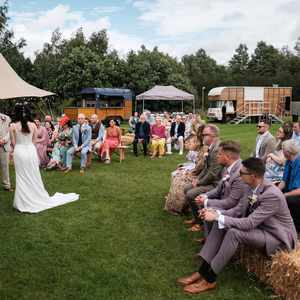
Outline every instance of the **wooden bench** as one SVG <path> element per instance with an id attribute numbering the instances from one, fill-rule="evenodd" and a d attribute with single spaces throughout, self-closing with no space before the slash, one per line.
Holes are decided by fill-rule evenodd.
<path id="1" fill-rule="evenodd" d="M 130 147 L 126 146 L 127 145 L 121 145 L 116 148 L 117 149 L 119 150 L 119 158 L 120 164 L 125 158 L 125 150 Z"/>

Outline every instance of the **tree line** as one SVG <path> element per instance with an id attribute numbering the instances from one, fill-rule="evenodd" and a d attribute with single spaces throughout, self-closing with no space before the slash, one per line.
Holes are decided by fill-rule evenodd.
<path id="1" fill-rule="evenodd" d="M 213 87 L 230 85 L 237 86 L 269 86 L 273 84 L 284 86 L 300 87 L 300 36 L 296 43 L 294 49 L 289 49 L 286 45 L 279 49 L 263 41 L 258 42 L 254 51 L 251 55 L 246 44 L 240 44 L 229 61 L 228 65 L 218 64 L 216 60 L 207 54 L 204 49 L 200 49 L 193 54 L 185 55 L 180 60 L 161 51 L 156 47 L 148 50 L 143 44 L 137 52 L 132 50 L 122 57 L 116 50 L 109 47 L 109 40 L 106 30 L 96 31 L 87 37 L 80 28 L 68 39 L 63 38 L 62 34 L 58 28 L 53 33 L 50 41 L 44 44 L 42 49 L 36 52 L 33 61 L 23 55 L 23 49 L 27 45 L 25 39 L 15 41 L 13 32 L 8 26 L 8 2 L 6 1 L 0 8 L 0 51 L 19 75 L 28 82 L 40 88 L 54 92 L 59 96 L 55 99 L 57 107 L 66 103 L 66 99 L 74 99 L 83 87 L 108 87 L 129 88 L 136 95 L 147 90 L 155 85 L 172 85 L 194 94 L 199 104 L 203 87 L 208 91 Z"/>

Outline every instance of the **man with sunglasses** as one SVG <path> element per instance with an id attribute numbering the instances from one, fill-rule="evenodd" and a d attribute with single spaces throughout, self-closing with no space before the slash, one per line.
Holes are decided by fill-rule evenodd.
<path id="1" fill-rule="evenodd" d="M 276 145 L 276 141 L 273 135 L 269 132 L 270 124 L 265 121 L 260 121 L 257 125 L 257 131 L 258 135 L 256 139 L 256 146 L 252 154 L 253 157 L 259 158 L 263 160 L 265 162 L 269 153 L 273 153 L 275 150 Z"/>
<path id="2" fill-rule="evenodd" d="M 196 294 L 217 288 L 216 287 L 217 276 L 231 259 L 240 244 L 245 245 L 262 250 L 268 255 L 272 255 L 278 250 L 286 250 L 290 251 L 296 248 L 298 244 L 297 233 L 284 196 L 277 187 L 264 179 L 265 167 L 263 161 L 257 158 L 250 158 L 243 161 L 240 173 L 242 180 L 253 189 L 248 198 L 233 209 L 222 211 L 217 211 L 211 208 L 201 210 L 201 217 L 208 222 L 214 222 L 213 227 L 200 253 L 202 259 L 202 263 L 198 271 L 189 276 L 178 279 L 177 282 L 184 286 L 184 291 L 188 293 Z M 243 217 L 239 218 L 236 214 L 239 205 L 243 206 Z"/>

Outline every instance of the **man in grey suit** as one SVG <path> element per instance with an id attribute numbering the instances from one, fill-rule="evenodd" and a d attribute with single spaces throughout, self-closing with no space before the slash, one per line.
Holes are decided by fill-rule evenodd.
<path id="1" fill-rule="evenodd" d="M 194 202 L 195 198 L 199 195 L 207 192 L 211 190 L 216 187 L 222 175 L 223 166 L 217 162 L 217 156 L 219 144 L 219 131 L 218 127 L 212 124 L 207 124 L 204 129 L 202 135 L 204 144 L 210 147 L 209 148 L 206 158 L 205 156 L 204 169 L 199 174 L 197 179 L 193 180 L 192 184 L 188 184 L 184 189 L 186 199 L 186 203 L 191 207 L 194 218 L 186 222 L 188 224 L 192 224 L 191 231 L 197 231 L 201 230 L 199 225 L 198 212 L 198 205 Z"/>
<path id="2" fill-rule="evenodd" d="M 266 121 L 262 121 L 257 124 L 257 131 L 258 135 L 256 139 L 256 146 L 252 154 L 253 157 L 259 158 L 261 159 L 265 162 L 267 158 L 267 155 L 275 151 L 276 141 L 274 137 L 269 131 L 270 126 Z"/>
<path id="3" fill-rule="evenodd" d="M 204 220 L 215 223 L 200 253 L 203 262 L 198 271 L 189 276 L 178 279 L 178 283 L 184 285 L 184 291 L 188 293 L 195 294 L 207 291 L 216 288 L 216 282 L 217 276 L 231 259 L 240 244 L 260 249 L 270 255 L 278 250 L 285 249 L 289 251 L 296 248 L 298 243 L 296 231 L 284 196 L 276 186 L 269 182 L 264 180 L 265 166 L 261 159 L 254 158 L 250 158 L 242 162 L 242 166 L 240 173 L 242 180 L 252 188 L 252 193 L 250 193 L 246 203 L 244 203 L 244 217 L 240 218 L 233 217 L 236 207 L 230 210 L 220 211 L 210 208 L 201 210 L 201 214 Z"/>
<path id="4" fill-rule="evenodd" d="M 78 123 L 77 125 L 73 126 L 73 133 L 72 142 L 73 144 L 71 148 L 67 150 L 66 157 L 66 166 L 65 173 L 68 173 L 72 168 L 72 162 L 74 153 L 80 153 L 81 158 L 80 165 L 80 173 L 83 174 L 86 167 L 87 161 L 87 155 L 90 150 L 90 145 L 91 141 L 92 133 L 91 127 L 87 124 L 85 122 L 85 115 L 83 114 L 79 114 L 77 119 Z"/>
<path id="5" fill-rule="evenodd" d="M 230 209 L 234 207 L 241 201 L 245 201 L 250 191 L 250 187 L 241 179 L 240 174 L 240 170 L 242 165 L 240 157 L 240 144 L 235 141 L 227 140 L 220 143 L 217 158 L 218 163 L 224 167 L 222 179 L 219 183 L 216 188 L 212 190 L 205 194 L 201 194 L 195 198 L 195 203 L 200 207 L 206 208 L 211 207 L 222 210 L 226 210 Z M 207 237 L 210 229 L 209 223 L 204 222 L 205 226 L 205 233 Z M 240 211 L 240 215 L 243 213 Z"/>
<path id="6" fill-rule="evenodd" d="M 10 135 L 9 128 L 11 120 L 8 116 L 0 113 L 0 158 L 2 177 L 3 186 L 6 191 L 12 191 L 9 175 L 9 162 L 10 140 Z"/>

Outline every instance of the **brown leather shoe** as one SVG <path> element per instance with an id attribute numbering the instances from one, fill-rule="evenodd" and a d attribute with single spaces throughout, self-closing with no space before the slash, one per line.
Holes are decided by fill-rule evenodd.
<path id="1" fill-rule="evenodd" d="M 190 225 L 193 225 L 195 223 L 195 219 L 194 218 L 192 219 L 186 220 L 185 219 L 184 224 Z"/>
<path id="2" fill-rule="evenodd" d="M 4 188 L 5 191 L 9 192 L 13 192 L 15 190 L 11 187 L 9 188 Z"/>
<path id="3" fill-rule="evenodd" d="M 184 287 L 184 292 L 191 294 L 196 294 L 204 292 L 215 289 L 217 285 L 216 286 L 216 282 L 212 283 L 210 283 L 203 279 L 199 280 L 198 281 Z"/>
<path id="4" fill-rule="evenodd" d="M 199 272 L 195 272 L 191 274 L 191 275 L 183 277 L 177 279 L 177 283 L 184 286 L 189 285 L 195 282 L 201 280 L 199 279 L 203 279 L 202 278 Z"/>
<path id="5" fill-rule="evenodd" d="M 186 230 L 189 230 L 187 231 L 196 232 L 203 231 L 203 227 L 201 225 L 197 224 L 194 225 Z"/>

